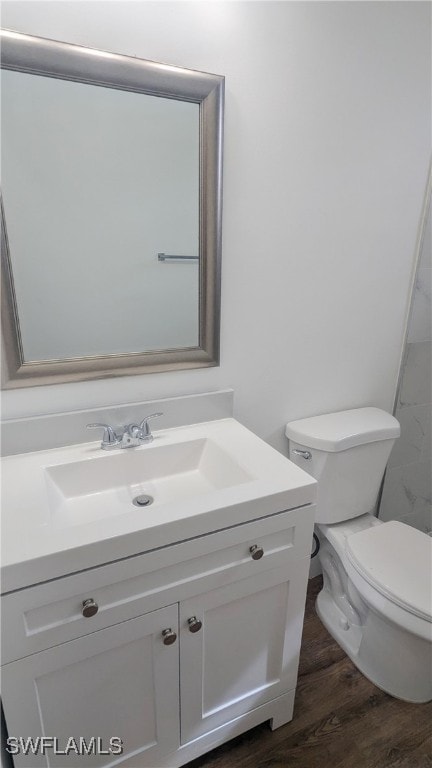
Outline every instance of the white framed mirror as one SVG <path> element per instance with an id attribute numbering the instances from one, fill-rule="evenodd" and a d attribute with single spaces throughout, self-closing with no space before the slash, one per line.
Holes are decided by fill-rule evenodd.
<path id="1" fill-rule="evenodd" d="M 5 31 L 1 33 L 2 95 L 2 262 L 3 388 L 9 388 L 176 369 L 218 365 L 219 351 L 223 106 L 224 77 Z"/>

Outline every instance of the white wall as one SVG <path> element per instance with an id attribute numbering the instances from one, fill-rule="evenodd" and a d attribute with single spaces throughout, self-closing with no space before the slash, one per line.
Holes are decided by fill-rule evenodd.
<path id="1" fill-rule="evenodd" d="M 235 416 L 265 439 L 285 452 L 284 422 L 311 414 L 369 404 L 392 409 L 407 309 L 415 241 L 426 181 L 431 139 L 430 118 L 430 4 L 421 2 L 67 2 L 34 2 L 3 2 L 3 27 L 226 75 L 226 92 L 221 364 L 219 368 L 10 391 L 3 394 L 4 418 L 211 390 L 231 385 L 235 391 Z"/>

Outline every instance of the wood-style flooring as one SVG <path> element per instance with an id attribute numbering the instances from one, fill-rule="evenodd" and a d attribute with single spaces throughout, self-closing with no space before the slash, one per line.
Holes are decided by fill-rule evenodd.
<path id="1" fill-rule="evenodd" d="M 320 575 L 309 582 L 298 682 L 293 721 L 272 732 L 267 722 L 188 764 L 189 768 L 432 768 L 432 703 L 418 705 L 406 703 L 391 697 L 373 685 L 360 673 L 322 625 L 315 613 L 314 602 L 322 583 Z"/>

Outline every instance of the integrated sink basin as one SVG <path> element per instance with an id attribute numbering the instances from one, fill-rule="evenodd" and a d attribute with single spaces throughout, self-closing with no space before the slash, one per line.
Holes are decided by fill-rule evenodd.
<path id="1" fill-rule="evenodd" d="M 99 442 L 83 443 L 2 458 L 2 590 L 9 591 L 113 561 L 122 560 L 139 553 L 163 549 L 171 544 L 199 537 L 314 502 L 317 481 L 232 418 L 227 418 L 198 424 L 156 431 L 153 442 L 135 448 L 102 450 Z M 133 503 L 137 496 L 150 496 L 154 500 L 148 506 L 140 506 Z"/>
<path id="2" fill-rule="evenodd" d="M 71 526 L 130 512 L 136 497 L 151 496 L 154 506 L 183 501 L 196 496 L 251 481 L 253 477 L 219 446 L 206 437 L 159 446 L 157 441 L 137 449 L 119 450 L 84 460 L 45 467 L 49 502 L 55 524 Z M 149 506 L 144 503 L 141 508 L 144 515 Z"/>

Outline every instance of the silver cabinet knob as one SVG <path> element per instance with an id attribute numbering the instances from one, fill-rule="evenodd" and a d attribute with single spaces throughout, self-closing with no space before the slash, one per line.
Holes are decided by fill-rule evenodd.
<path id="1" fill-rule="evenodd" d="M 177 635 L 171 628 L 167 628 L 162 631 L 163 643 L 168 646 L 171 645 L 176 642 L 177 636 Z"/>
<path id="2" fill-rule="evenodd" d="M 98 612 L 99 608 L 98 604 L 97 604 L 93 598 L 89 598 L 84 600 L 82 604 L 82 615 L 87 618 L 94 616 Z"/>
<path id="3" fill-rule="evenodd" d="M 202 626 L 202 622 L 194 616 L 188 619 L 188 627 L 190 632 L 194 633 L 198 632 L 201 628 Z"/>
<path id="4" fill-rule="evenodd" d="M 264 552 L 263 548 L 255 544 L 251 546 L 249 550 L 253 560 L 258 560 L 262 558 L 264 554 Z"/>

